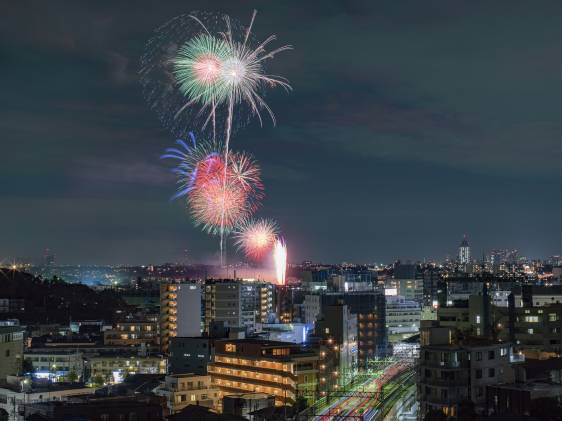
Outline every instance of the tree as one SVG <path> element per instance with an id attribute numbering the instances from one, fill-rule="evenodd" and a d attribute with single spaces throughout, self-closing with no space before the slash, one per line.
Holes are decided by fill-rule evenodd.
<path id="1" fill-rule="evenodd" d="M 70 371 L 67 376 L 67 381 L 73 383 L 77 381 L 78 380 L 78 376 L 75 370 L 74 369 Z"/>
<path id="2" fill-rule="evenodd" d="M 100 375 L 95 375 L 91 380 L 94 386 L 99 387 L 103 386 L 103 385 L 105 381 L 104 377 Z"/>

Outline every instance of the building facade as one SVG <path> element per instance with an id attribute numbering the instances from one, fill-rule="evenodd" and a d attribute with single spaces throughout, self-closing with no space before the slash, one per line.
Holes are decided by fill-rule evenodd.
<path id="1" fill-rule="evenodd" d="M 441 410 L 446 416 L 457 417 L 459 405 L 464 399 L 474 402 L 477 412 L 484 413 L 486 405 L 486 386 L 514 382 L 514 371 L 510 363 L 512 349 L 510 344 L 483 340 L 458 344 L 447 339 L 427 344 L 422 344 L 418 369 L 418 398 L 422 415 L 431 410 Z M 443 336 L 449 337 L 450 333 L 447 328 Z"/>
<path id="2" fill-rule="evenodd" d="M 127 375 L 138 374 L 166 374 L 167 366 L 167 360 L 160 356 L 148 356 L 144 357 L 133 355 L 108 355 L 106 356 L 96 356 L 90 358 L 91 379 L 103 379 L 104 382 L 111 383 L 120 383 Z"/>
<path id="3" fill-rule="evenodd" d="M 208 365 L 208 372 L 212 379 L 213 385 L 217 386 L 224 394 L 235 393 L 264 393 L 274 396 L 276 405 L 293 405 L 299 396 L 309 399 L 314 399 L 317 392 L 317 384 L 319 355 L 316 351 L 297 345 L 288 343 L 249 339 L 240 340 L 222 340 L 216 342 L 214 362 Z"/>
<path id="4" fill-rule="evenodd" d="M 411 300 L 407 300 L 403 297 L 399 296 L 386 296 L 386 325 L 388 337 L 390 342 L 397 342 L 419 333 L 421 313 L 421 307 L 418 302 Z"/>
<path id="5" fill-rule="evenodd" d="M 253 332 L 255 329 L 256 322 L 266 323 L 269 315 L 273 310 L 273 286 L 268 284 L 236 280 L 212 280 L 205 283 L 205 332 L 209 332 L 212 323 L 222 322 L 225 327 L 240 327 L 244 328 L 249 332 Z"/>
<path id="6" fill-rule="evenodd" d="M 388 351 L 388 341 L 386 327 L 386 302 L 384 294 L 380 291 L 369 291 L 367 292 L 328 293 L 321 295 L 322 309 L 329 305 L 345 304 L 348 308 L 351 314 L 356 315 L 357 319 L 358 367 L 366 367 L 370 359 L 386 356 Z"/>
<path id="7" fill-rule="evenodd" d="M 112 346 L 137 346 L 143 344 L 151 346 L 155 346 L 159 345 L 160 338 L 159 331 L 159 325 L 157 322 L 149 321 L 124 321 L 116 324 L 114 328 L 103 332 L 104 336 L 104 344 Z"/>
<path id="8" fill-rule="evenodd" d="M 160 345 L 163 352 L 167 352 L 170 338 L 176 336 L 199 336 L 201 333 L 202 309 L 202 294 L 200 285 L 193 282 L 185 282 L 181 283 L 162 283 L 160 286 Z"/>
<path id="9" fill-rule="evenodd" d="M 18 326 L 2 326 L 0 329 L 0 381 L 5 381 L 7 376 L 12 376 L 21 374 L 23 358 L 23 340 L 24 334 L 23 329 Z"/>
<path id="10" fill-rule="evenodd" d="M 183 374 L 167 375 L 163 384 L 154 391 L 156 395 L 165 397 L 166 401 L 166 405 L 170 414 L 174 414 L 182 410 L 189 405 L 198 405 L 207 407 L 216 410 L 220 409 L 220 393 L 219 389 L 211 385 L 211 380 L 209 376 L 203 376 L 187 373 L 189 374 Z"/>
<path id="11" fill-rule="evenodd" d="M 81 352 L 55 349 L 49 351 L 45 350 L 36 351 L 32 349 L 24 354 L 24 359 L 30 362 L 33 369 L 32 372 L 33 377 L 39 379 L 47 379 L 53 382 L 76 382 L 84 379 L 84 357 Z"/>

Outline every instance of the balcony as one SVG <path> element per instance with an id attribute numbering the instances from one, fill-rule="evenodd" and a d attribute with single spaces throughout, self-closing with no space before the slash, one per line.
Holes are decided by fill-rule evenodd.
<path id="1" fill-rule="evenodd" d="M 513 354 L 509 356 L 510 363 L 521 363 L 525 362 L 525 358 L 524 354 Z"/>
<path id="2" fill-rule="evenodd" d="M 421 368 L 422 367 L 434 368 L 447 369 L 460 369 L 467 366 L 466 362 L 460 361 L 451 361 L 447 362 L 439 361 L 426 360 L 422 360 L 419 364 Z"/>
<path id="3" fill-rule="evenodd" d="M 418 378 L 418 384 L 423 385 L 439 387 L 451 387 L 466 386 L 468 381 L 468 380 L 463 378 L 451 379 L 446 379 L 427 377 L 422 378 Z"/>
<path id="4" fill-rule="evenodd" d="M 447 405 L 447 406 L 459 404 L 463 399 L 466 399 L 466 396 L 461 395 L 449 396 L 446 398 L 439 396 L 428 396 L 424 395 L 419 398 L 419 402 L 425 402 L 433 404 L 443 405 Z"/>

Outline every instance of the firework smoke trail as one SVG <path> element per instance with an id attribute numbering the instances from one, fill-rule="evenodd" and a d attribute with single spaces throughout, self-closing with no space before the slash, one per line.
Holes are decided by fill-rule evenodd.
<path id="1" fill-rule="evenodd" d="M 286 277 L 287 254 L 287 250 L 285 242 L 281 239 L 277 239 L 274 246 L 274 257 L 276 276 L 276 280 L 278 285 L 285 285 Z"/>
<path id="2" fill-rule="evenodd" d="M 242 250 L 245 254 L 247 258 L 257 261 L 261 260 L 265 254 L 269 252 L 273 247 L 278 237 L 279 229 L 276 223 L 270 219 L 259 219 L 255 220 L 249 219 L 245 219 L 235 227 L 233 236 L 238 250 Z"/>
<path id="3" fill-rule="evenodd" d="M 237 42 L 234 37 L 229 16 L 224 17 L 227 29 L 224 38 L 226 42 L 230 47 L 232 55 L 223 61 L 221 77 L 223 81 L 228 87 L 228 106 L 225 141 L 225 162 L 228 162 L 229 146 L 233 120 L 234 105 L 244 101 L 249 104 L 253 114 L 257 115 L 261 125 L 262 121 L 259 109 L 263 106 L 268 112 L 275 126 L 275 118 L 273 112 L 257 92 L 259 85 L 266 82 L 272 86 L 279 84 L 289 91 L 290 85 L 279 77 L 264 75 L 262 67 L 260 63 L 267 58 L 272 58 L 276 53 L 292 48 L 287 45 L 262 56 L 259 55 L 265 53 L 265 46 L 276 37 L 272 36 L 252 50 L 246 46 L 247 44 L 257 12 L 253 10 L 250 24 L 245 32 L 243 43 Z M 224 234 L 222 229 L 220 244 L 221 252 L 221 266 L 224 262 L 223 257 L 223 248 Z M 224 176 L 226 189 L 226 172 Z"/>
<path id="4" fill-rule="evenodd" d="M 264 100 L 261 92 L 267 87 L 281 86 L 287 91 L 292 88 L 283 77 L 265 74 L 263 64 L 280 52 L 291 49 L 288 45 L 269 51 L 265 50 L 276 37 L 272 35 L 253 47 L 251 33 L 256 14 L 254 10 L 248 27 L 244 29 L 226 15 L 221 18 L 226 30 L 222 29 L 216 16 L 197 13 L 179 16 L 158 29 L 155 36 L 149 41 L 148 48 L 142 59 L 141 81 L 148 101 L 158 113 L 162 121 L 181 137 L 185 136 L 184 116 L 190 125 L 197 121 L 202 121 L 201 130 L 207 130 L 210 121 L 214 141 L 217 137 L 217 114 L 224 108 L 226 112 L 224 131 L 225 139 L 224 162 L 229 162 L 229 151 L 235 112 L 245 108 L 250 112 L 237 119 L 236 124 L 242 124 L 252 116 L 257 116 L 262 125 L 261 109 L 265 109 L 275 126 L 275 116 Z M 222 264 L 225 229 L 221 229 L 221 262 Z M 223 185 L 226 190 L 227 176 L 225 171 Z"/>

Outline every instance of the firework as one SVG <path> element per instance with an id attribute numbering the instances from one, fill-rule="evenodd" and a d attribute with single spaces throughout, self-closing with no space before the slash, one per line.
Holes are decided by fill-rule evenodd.
<path id="1" fill-rule="evenodd" d="M 216 137 L 216 133 L 222 133 L 227 147 L 232 128 L 243 125 L 253 116 L 257 116 L 261 124 L 261 110 L 265 109 L 275 125 L 274 114 L 263 98 L 266 88 L 277 86 L 290 90 L 290 86 L 284 78 L 266 73 L 264 64 L 278 53 L 292 47 L 284 46 L 268 51 L 269 44 L 277 38 L 273 35 L 258 43 L 254 42 L 251 32 L 256 13 L 254 12 L 247 28 L 226 16 L 221 16 L 196 12 L 176 17 L 156 30 L 154 37 L 148 42 L 146 50 L 141 60 L 141 82 L 145 96 L 166 127 L 179 137 L 186 137 L 188 126 Z"/>
<path id="2" fill-rule="evenodd" d="M 277 239 L 279 230 L 277 225 L 273 220 L 267 219 L 261 219 L 255 220 L 245 219 L 235 228 L 234 233 L 235 244 L 237 245 L 238 249 L 243 251 L 248 258 L 257 261 L 261 260 L 267 252 L 271 250 L 274 244 Z"/>
<path id="3" fill-rule="evenodd" d="M 214 142 L 209 142 L 205 141 L 197 143 L 194 135 L 190 131 L 189 136 L 189 143 L 181 139 L 175 140 L 178 147 L 168 148 L 165 150 L 165 154 L 161 156 L 161 159 L 171 159 L 178 160 L 179 164 L 172 170 L 177 177 L 178 190 L 172 199 L 176 199 L 186 195 L 194 188 L 195 182 L 199 174 L 204 175 L 211 171 L 212 162 L 220 162 L 222 167 L 222 158 L 223 151 L 221 146 Z"/>
<path id="4" fill-rule="evenodd" d="M 180 91 L 186 99 L 194 104 L 198 103 L 203 107 L 224 101 L 227 95 L 227 88 L 222 78 L 223 64 L 231 54 L 229 45 L 223 40 L 207 34 L 200 34 L 181 46 L 172 62 L 174 74 Z"/>
<path id="5" fill-rule="evenodd" d="M 202 181 L 197 183 L 197 187 L 192 190 L 188 197 L 188 202 L 193 216 L 197 225 L 202 225 L 205 231 L 212 233 L 220 233 L 224 231 L 229 232 L 238 221 L 250 215 L 250 210 L 247 206 L 247 195 L 243 188 L 238 184 L 228 180 L 225 187 L 221 176 L 216 177 L 212 176 L 210 177 L 204 177 Z"/>
<path id="6" fill-rule="evenodd" d="M 190 145 L 182 140 L 175 141 L 180 147 L 168 148 L 162 158 L 176 159 L 180 163 L 172 170 L 178 176 L 178 191 L 172 198 L 187 196 L 187 202 L 196 225 L 201 225 L 205 231 L 215 234 L 229 231 L 242 220 L 250 216 L 260 207 L 263 194 L 263 187 L 260 170 L 255 161 L 250 155 L 242 152 L 236 152 L 229 155 L 228 165 L 225 165 L 224 157 L 221 147 L 213 142 L 202 141 L 197 144 L 193 135 L 190 135 Z"/>
<path id="7" fill-rule="evenodd" d="M 286 277 L 287 254 L 287 250 L 285 242 L 281 239 L 277 239 L 274 246 L 274 260 L 275 264 L 276 280 L 277 284 L 281 285 L 285 285 Z"/>
<path id="8" fill-rule="evenodd" d="M 278 53 L 290 49 L 288 45 L 268 51 L 269 44 L 277 38 L 273 34 L 260 43 L 254 43 L 251 33 L 256 14 L 254 10 L 249 25 L 245 28 L 225 15 L 219 18 L 215 15 L 196 13 L 176 17 L 157 30 L 155 36 L 149 41 L 146 51 L 141 60 L 141 80 L 145 96 L 166 126 L 179 136 L 185 137 L 187 127 L 195 127 L 203 133 L 212 133 L 213 142 L 219 137 L 224 139 L 222 189 L 220 193 L 217 183 L 216 171 L 211 171 L 212 176 L 204 177 L 192 167 L 177 169 L 182 177 L 178 194 L 188 194 L 194 218 L 212 232 L 216 230 L 216 212 L 221 206 L 220 227 L 220 247 L 222 264 L 224 235 L 236 220 L 248 216 L 255 208 L 261 188 L 255 183 L 254 164 L 240 153 L 229 158 L 229 144 L 233 128 L 248 122 L 251 116 L 256 116 L 262 125 L 261 111 L 265 109 L 275 125 L 275 116 L 263 98 L 266 88 L 279 86 L 287 90 L 292 89 L 286 79 L 265 73 L 264 63 Z M 205 183 L 199 183 L 198 178 L 204 179 Z"/>

